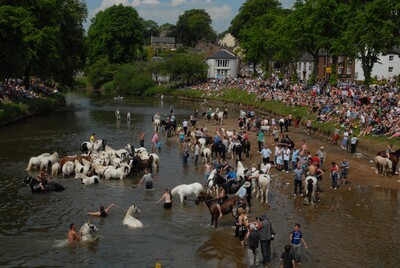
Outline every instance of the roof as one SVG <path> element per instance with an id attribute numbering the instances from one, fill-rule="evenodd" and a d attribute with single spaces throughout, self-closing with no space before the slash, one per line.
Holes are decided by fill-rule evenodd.
<path id="1" fill-rule="evenodd" d="M 314 58 L 311 54 L 307 53 L 303 55 L 299 60 L 299 62 L 313 62 L 314 60 Z"/>
<path id="2" fill-rule="evenodd" d="M 390 51 L 389 53 L 391 53 L 395 54 L 400 55 L 400 47 L 393 47 Z"/>
<path id="3" fill-rule="evenodd" d="M 152 35 L 151 39 L 151 43 L 160 43 L 175 44 L 175 37 L 153 37 Z"/>
<path id="4" fill-rule="evenodd" d="M 224 49 L 222 49 L 206 59 L 237 59 L 237 57 L 232 53 Z"/>

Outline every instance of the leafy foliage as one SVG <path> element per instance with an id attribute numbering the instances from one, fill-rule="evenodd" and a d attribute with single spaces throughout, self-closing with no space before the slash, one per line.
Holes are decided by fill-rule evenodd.
<path id="1" fill-rule="evenodd" d="M 111 63 L 132 63 L 141 50 L 144 42 L 143 36 L 144 30 L 142 21 L 137 12 L 133 7 L 120 5 L 115 5 L 103 11 L 98 12 L 92 20 L 88 33 L 89 63 L 93 64 L 100 59 L 105 58 Z"/>
<path id="2" fill-rule="evenodd" d="M 114 77 L 114 87 L 117 93 L 121 95 L 142 95 L 146 90 L 154 85 L 154 83 L 150 76 L 146 74 L 137 66 L 129 64 L 120 65 Z"/>
<path id="3" fill-rule="evenodd" d="M 176 25 L 176 33 L 178 40 L 186 46 L 195 46 L 199 41 L 204 40 L 208 42 L 212 42 L 215 41 L 216 35 L 211 25 L 212 21 L 208 13 L 203 9 L 192 9 L 184 12 L 184 14 L 180 15 L 178 21 Z"/>

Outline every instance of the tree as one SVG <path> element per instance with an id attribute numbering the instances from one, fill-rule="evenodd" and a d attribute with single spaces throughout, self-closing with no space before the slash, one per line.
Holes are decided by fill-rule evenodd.
<path id="1" fill-rule="evenodd" d="M 164 23 L 166 24 L 162 24 L 159 28 L 160 36 L 165 37 L 175 37 L 176 35 L 176 26 L 172 24 L 168 23 Z"/>
<path id="2" fill-rule="evenodd" d="M 89 63 L 92 64 L 101 58 L 106 57 L 110 63 L 130 63 L 134 61 L 141 50 L 144 42 L 143 36 L 144 30 L 142 21 L 137 12 L 133 7 L 120 5 L 115 5 L 107 9 L 96 14 L 89 29 L 88 33 Z"/>
<path id="3" fill-rule="evenodd" d="M 154 85 L 154 83 L 150 75 L 145 74 L 137 65 L 128 64 L 124 64 L 119 66 L 118 70 L 114 76 L 114 85 L 117 94 L 126 95 L 142 95 L 145 91 L 147 89 Z"/>
<path id="4" fill-rule="evenodd" d="M 277 0 L 248 0 L 240 7 L 239 12 L 231 22 L 231 25 L 228 31 L 236 38 L 240 39 L 240 32 L 244 29 L 250 28 L 256 24 L 256 20 L 260 17 L 270 12 L 274 12 L 279 9 L 281 9 L 281 3 Z"/>
<path id="5" fill-rule="evenodd" d="M 152 20 L 143 20 L 144 35 L 143 33 L 145 44 L 150 44 L 151 35 L 152 36 L 159 36 L 160 32 L 160 28 L 156 22 Z"/>
<path id="6" fill-rule="evenodd" d="M 348 27 L 343 33 L 343 42 L 346 42 L 347 46 L 346 47 L 350 54 L 360 59 L 365 78 L 366 85 L 369 85 L 371 78 L 371 74 L 374 64 L 378 62 L 379 55 L 390 51 L 396 43 L 396 38 L 399 38 L 394 34 L 400 27 L 390 18 L 396 3 L 392 0 L 373 0 L 366 2 L 353 4 L 348 6 L 349 11 L 349 15 L 346 20 Z"/>
<path id="7" fill-rule="evenodd" d="M 178 40 L 186 46 L 195 46 L 199 41 L 204 40 L 208 42 L 212 42 L 215 41 L 216 35 L 211 25 L 212 21 L 208 13 L 206 13 L 204 9 L 192 9 L 184 12 L 184 14 L 180 15 L 178 21 L 176 25 L 176 32 Z"/>
<path id="8" fill-rule="evenodd" d="M 205 80 L 207 76 L 208 65 L 205 63 L 203 55 L 196 54 L 192 54 L 186 53 L 188 54 L 177 54 L 173 57 L 166 60 L 165 64 L 165 68 L 167 71 L 169 76 L 172 81 L 176 81 L 184 83 L 188 85 Z"/>
<path id="9" fill-rule="evenodd" d="M 11 64 L 11 68 L 7 71 L 7 75 L 14 76 L 19 76 L 23 73 L 27 85 L 31 74 L 43 79 L 53 79 L 68 84 L 73 83 L 73 76 L 77 70 L 81 69 L 84 63 L 84 48 L 83 35 L 84 31 L 82 25 L 87 15 L 86 5 L 78 0 L 45 0 L 29 1 L 25 0 L 17 1 L 3 1 L 0 2 L 1 14 L 2 33 L 0 38 L 6 37 L 1 43 L 4 55 L 3 62 L 19 60 L 17 64 Z M 10 53 L 6 50 L 15 46 L 14 52 Z"/>

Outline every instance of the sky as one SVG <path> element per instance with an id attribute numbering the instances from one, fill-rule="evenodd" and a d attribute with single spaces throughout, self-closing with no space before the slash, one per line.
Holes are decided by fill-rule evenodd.
<path id="1" fill-rule="evenodd" d="M 238 13 L 239 9 L 246 0 L 83 0 L 87 5 L 89 13 L 88 19 L 84 26 L 87 31 L 90 24 L 90 20 L 94 17 L 96 13 L 111 6 L 120 4 L 133 6 L 138 12 L 141 17 L 146 20 L 152 20 L 156 22 L 160 25 L 167 23 L 176 24 L 178 17 L 184 13 L 184 11 L 192 9 L 205 9 L 207 13 L 211 16 L 213 29 L 218 33 L 220 33 L 228 29 L 231 21 Z M 291 8 L 295 0 L 281 0 L 282 7 L 287 8 Z"/>

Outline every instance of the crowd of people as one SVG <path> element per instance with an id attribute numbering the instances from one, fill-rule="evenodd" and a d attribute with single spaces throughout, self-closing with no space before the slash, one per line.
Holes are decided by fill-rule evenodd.
<path id="1" fill-rule="evenodd" d="M 192 87 L 196 89 L 204 90 L 204 96 L 224 94 L 220 90 L 231 88 L 242 90 L 248 93 L 257 95 L 257 101 L 270 100 L 276 100 L 291 106 L 307 106 L 310 113 L 317 113 L 317 123 L 328 122 L 334 122 L 334 124 L 349 132 L 350 136 L 355 132 L 361 137 L 367 135 L 386 136 L 391 138 L 400 136 L 400 122 L 399 118 L 400 110 L 400 93 L 394 80 L 390 80 L 385 86 L 376 85 L 366 88 L 365 86 L 354 83 L 339 83 L 334 87 L 325 82 L 320 82 L 311 87 L 305 84 L 299 83 L 291 84 L 287 79 L 281 80 L 277 76 L 273 76 L 269 79 L 255 79 L 243 78 L 213 80 L 208 83 Z"/>
<path id="2" fill-rule="evenodd" d="M 20 79 L 8 79 L 1 83 L 0 84 L 0 100 L 3 102 L 10 102 L 19 100 L 24 99 L 31 99 L 38 98 L 43 95 L 48 95 L 52 94 L 53 90 L 47 87 L 42 83 L 38 82 L 35 80 L 31 80 L 28 88 L 24 85 L 24 81 Z"/>

